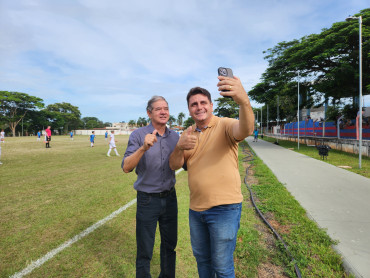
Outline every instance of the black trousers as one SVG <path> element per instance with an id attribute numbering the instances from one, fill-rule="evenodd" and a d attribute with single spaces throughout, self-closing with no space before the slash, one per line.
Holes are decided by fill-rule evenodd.
<path id="1" fill-rule="evenodd" d="M 150 195 L 150 194 L 138 191 L 137 194 L 136 232 L 137 249 L 136 266 L 136 277 L 144 278 L 151 277 L 150 270 L 150 263 L 152 258 L 157 222 L 159 223 L 160 236 L 161 236 L 160 252 L 161 272 L 159 277 L 175 277 L 176 261 L 176 254 L 175 249 L 177 244 L 178 214 L 176 191 L 174 189 L 168 196 L 164 197 Z"/>

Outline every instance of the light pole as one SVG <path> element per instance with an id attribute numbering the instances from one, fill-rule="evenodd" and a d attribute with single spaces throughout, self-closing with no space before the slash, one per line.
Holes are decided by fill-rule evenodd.
<path id="1" fill-rule="evenodd" d="M 299 71 L 298 73 L 298 103 L 297 108 L 298 106 L 297 114 L 298 130 L 298 149 L 299 151 L 299 146 L 300 146 L 299 142 L 300 138 L 300 132 L 299 127 L 300 129 L 299 115 L 300 111 L 299 113 L 300 109 L 299 110 L 300 99 L 299 88 L 300 78 Z"/>
<path id="2" fill-rule="evenodd" d="M 350 16 L 346 18 L 346 21 L 349 21 L 353 19 L 358 19 L 359 25 L 359 167 L 361 170 L 362 154 L 362 16 L 356 17 Z"/>
<path id="3" fill-rule="evenodd" d="M 279 137 L 281 134 L 279 122 L 280 122 L 279 111 L 279 97 L 277 94 L 277 125 L 279 132 L 278 138 L 279 138 Z M 278 141 L 278 140 L 277 138 L 277 143 Z"/>
<path id="4" fill-rule="evenodd" d="M 263 133 L 262 125 L 263 125 L 262 119 L 263 121 L 262 112 L 262 105 L 261 107 L 261 137 Z"/>
<path id="5" fill-rule="evenodd" d="M 269 133 L 269 121 L 268 123 L 269 119 L 269 117 L 268 110 L 269 112 L 268 107 L 268 103 L 267 106 L 267 133 Z"/>

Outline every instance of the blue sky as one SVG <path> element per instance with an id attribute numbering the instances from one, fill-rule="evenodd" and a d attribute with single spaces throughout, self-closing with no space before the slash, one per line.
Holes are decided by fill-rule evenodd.
<path id="1" fill-rule="evenodd" d="M 188 114 L 185 97 L 190 88 L 197 86 L 208 88 L 214 100 L 219 97 L 217 90 L 217 67 L 223 66 L 232 68 L 236 76 L 240 77 L 247 91 L 257 84 L 266 67 L 263 51 L 275 46 L 278 42 L 298 39 L 311 33 L 320 33 L 323 28 L 330 28 L 332 24 L 369 7 L 369 0 L 261 0 L 257 1 L 247 0 L 142 0 L 133 1 L 119 0 L 18 0 L 0 0 L 0 90 L 23 92 L 43 99 L 46 105 L 58 102 L 68 102 L 79 107 L 83 117 L 96 117 L 105 122 L 114 122 L 136 120 L 140 117 L 146 117 L 145 107 L 149 98 L 154 95 L 163 95 L 170 104 L 170 114 L 176 117 L 181 112 Z M 365 105 L 370 106 L 370 100 L 365 99 Z M 253 103 L 253 107 L 260 107 L 259 103 Z"/>

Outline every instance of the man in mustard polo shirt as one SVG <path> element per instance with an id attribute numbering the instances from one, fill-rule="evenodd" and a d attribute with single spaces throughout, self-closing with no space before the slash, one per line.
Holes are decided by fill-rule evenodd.
<path id="1" fill-rule="evenodd" d="M 190 192 L 190 199 L 189 220 L 192 250 L 197 262 L 199 278 L 218 277 L 235 277 L 233 258 L 233 253 L 235 249 L 237 233 L 240 225 L 240 217 L 243 197 L 241 191 L 241 180 L 238 168 L 238 143 L 248 136 L 252 134 L 254 127 L 254 115 L 246 92 L 243 87 L 239 78 L 234 78 L 219 76 L 218 88 L 222 96 L 231 96 L 239 106 L 239 120 L 227 118 L 220 118 L 212 114 L 213 106 L 210 93 L 205 89 L 198 87 L 192 88 L 187 95 L 187 102 L 190 115 L 195 120 L 195 125 L 189 128 L 183 133 L 170 157 L 170 167 L 174 170 L 181 168 L 185 162 L 188 172 L 188 181 Z"/>

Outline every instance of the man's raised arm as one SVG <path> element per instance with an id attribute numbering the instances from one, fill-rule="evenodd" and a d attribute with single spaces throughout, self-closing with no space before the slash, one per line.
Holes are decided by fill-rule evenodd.
<path id="1" fill-rule="evenodd" d="M 247 94 L 243 87 L 241 82 L 238 77 L 230 78 L 231 77 L 218 76 L 220 81 L 217 86 L 219 87 L 219 91 L 227 91 L 220 94 L 227 96 L 231 96 L 235 102 L 239 105 L 239 122 L 233 126 L 233 134 L 234 138 L 238 140 L 242 140 L 253 133 L 254 127 L 254 114 Z"/>

